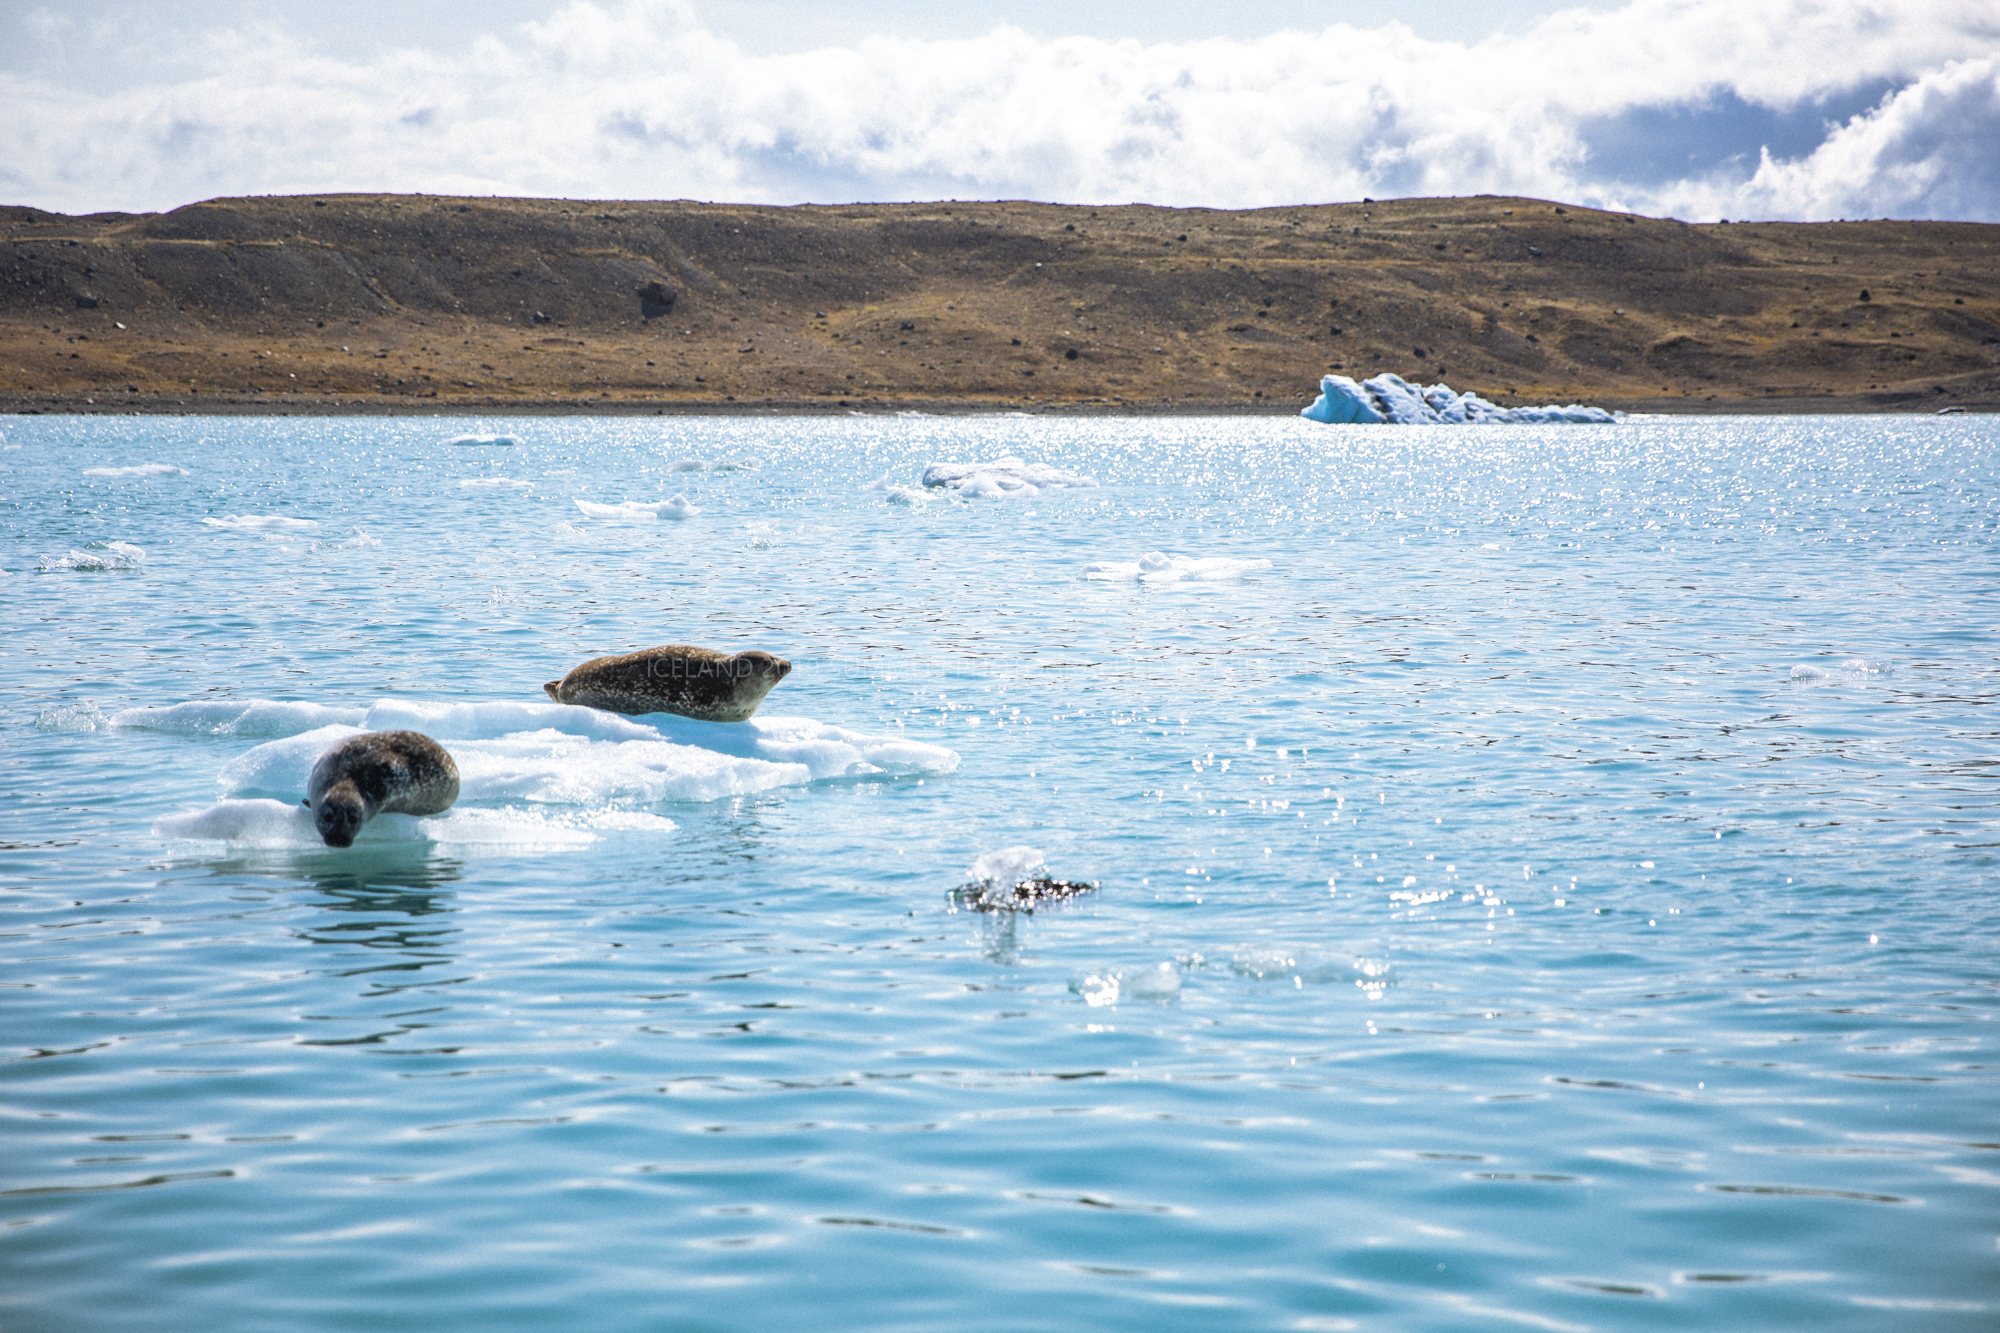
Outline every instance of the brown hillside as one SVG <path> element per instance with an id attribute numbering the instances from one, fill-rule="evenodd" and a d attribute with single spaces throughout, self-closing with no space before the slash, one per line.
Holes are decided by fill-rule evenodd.
<path id="1" fill-rule="evenodd" d="M 0 207 L 0 408 L 108 410 L 691 410 L 887 405 L 1295 412 L 1327 370 L 1447 381 L 1503 402 L 1581 401 L 1669 410 L 2000 408 L 2000 226 L 1956 223 L 1686 224 L 1511 198 L 1438 199 L 1231 211 L 1000 203 L 774 207 L 371 196 L 218 200 L 162 214 L 67 216 Z"/>

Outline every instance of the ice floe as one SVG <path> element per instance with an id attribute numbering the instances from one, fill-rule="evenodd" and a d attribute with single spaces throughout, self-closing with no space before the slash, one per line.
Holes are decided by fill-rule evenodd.
<path id="1" fill-rule="evenodd" d="M 1863 686 L 1893 674 L 1893 665 L 1854 657 L 1831 667 L 1803 664 L 1792 666 L 1787 677 L 1795 685 Z"/>
<path id="2" fill-rule="evenodd" d="M 114 713 L 108 721 L 111 727 L 149 730 L 189 735 L 260 737 L 287 737 L 338 723 L 358 728 L 367 711 L 357 707 L 330 707 L 311 703 L 255 699 L 188 702 L 164 707 L 133 707 Z"/>
<path id="3" fill-rule="evenodd" d="M 173 465 L 161 463 L 151 463 L 121 467 L 101 467 L 84 469 L 83 476 L 115 478 L 138 478 L 186 475 L 186 469 Z"/>
<path id="4" fill-rule="evenodd" d="M 888 503 L 915 506 L 930 502 L 933 493 L 922 488 L 907 487 L 893 481 L 893 470 L 862 487 L 864 491 L 882 493 Z"/>
<path id="5" fill-rule="evenodd" d="M 1092 478 L 1062 471 L 1044 463 L 1029 464 L 1019 457 L 1010 456 L 987 462 L 963 463 L 933 462 L 924 472 L 922 482 L 925 487 L 947 489 L 959 495 L 988 498 L 1033 498 L 1046 490 L 1093 487 L 1097 484 Z"/>
<path id="6" fill-rule="evenodd" d="M 654 827 L 631 808 L 666 802 L 703 802 L 832 779 L 954 772 L 960 757 L 949 749 L 894 736 L 863 733 L 804 718 L 756 718 L 741 724 L 706 723 L 667 715 L 632 718 L 583 707 L 513 701 L 459 702 L 386 699 L 365 710 L 262 700 L 193 703 L 125 710 L 110 718 L 110 725 L 194 734 L 272 737 L 226 762 L 217 777 L 232 813 L 181 817 L 174 829 L 244 828 L 243 834 L 174 832 L 161 835 L 284 843 L 297 829 L 258 823 L 253 797 L 297 798 L 320 754 L 351 735 L 404 728 L 433 736 L 448 748 L 460 770 L 460 807 L 438 820 L 456 818 L 471 804 L 570 806 L 592 819 L 616 818 L 607 827 Z M 406 836 L 465 841 L 477 839 L 442 836 L 436 819 Z"/>
<path id="7" fill-rule="evenodd" d="M 240 515 L 228 514 L 221 517 L 203 517 L 202 524 L 215 528 L 232 531 L 276 533 L 300 531 L 320 526 L 316 520 L 301 519 L 278 515 Z"/>
<path id="8" fill-rule="evenodd" d="M 575 501 L 581 512 L 590 517 L 620 519 L 684 519 L 698 515 L 701 511 L 682 494 L 676 493 L 667 500 L 650 502 L 625 501 L 617 504 L 602 504 L 579 499 Z"/>
<path id="9" fill-rule="evenodd" d="M 442 443 L 452 446 L 513 446 L 519 443 L 518 439 L 512 435 L 467 433 L 448 438 Z"/>
<path id="10" fill-rule="evenodd" d="M 1581 405 L 1503 408 L 1472 393 L 1459 394 L 1443 382 L 1426 387 L 1415 385 L 1389 372 L 1358 383 L 1348 376 L 1328 374 L 1322 378 L 1318 398 L 1300 414 L 1307 419 L 1326 424 L 1523 424 L 1546 423 L 1612 424 L 1621 417 L 1603 409 Z"/>
<path id="11" fill-rule="evenodd" d="M 114 541 L 106 543 L 92 543 L 82 550 L 72 549 L 62 556 L 41 556 L 37 568 L 40 573 L 70 570 L 84 572 L 102 572 L 139 569 L 145 564 L 146 554 L 142 548 L 125 541 Z"/>
<path id="12" fill-rule="evenodd" d="M 552 850 L 584 846 L 598 840 L 588 821 L 565 820 L 537 811 L 456 808 L 439 816 L 422 817 L 391 813 L 374 816 L 360 831 L 355 845 L 434 844 Z M 296 803 L 264 798 L 224 800 L 202 811 L 158 818 L 151 827 L 155 836 L 170 839 L 223 841 L 237 846 L 302 849 L 324 847 L 311 811 Z M 653 816 L 658 826 L 674 827 L 670 821 Z M 614 822 L 599 827 L 620 827 Z"/>
<path id="13" fill-rule="evenodd" d="M 681 458 L 670 463 L 667 470 L 671 472 L 727 472 L 743 470 L 759 470 L 762 466 L 762 460 L 747 456 L 740 459 L 721 458 L 712 460 L 696 458 Z"/>
<path id="14" fill-rule="evenodd" d="M 1096 580 L 1164 583 L 1184 581 L 1213 581 L 1233 579 L 1246 573 L 1272 568 L 1272 562 L 1262 558 L 1192 557 L 1151 552 L 1132 562 L 1100 562 L 1085 566 L 1083 573 L 1086 579 Z"/>

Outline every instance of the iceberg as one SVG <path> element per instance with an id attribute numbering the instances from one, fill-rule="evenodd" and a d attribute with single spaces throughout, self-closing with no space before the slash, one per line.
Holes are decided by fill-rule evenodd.
<path id="1" fill-rule="evenodd" d="M 1307 419 L 1326 424 L 1532 424 L 1545 423 L 1614 424 L 1623 416 L 1600 408 L 1579 405 L 1503 408 L 1469 392 L 1461 394 L 1442 383 L 1419 387 L 1390 372 L 1359 382 L 1342 375 L 1324 375 L 1317 399 L 1300 413 Z"/>

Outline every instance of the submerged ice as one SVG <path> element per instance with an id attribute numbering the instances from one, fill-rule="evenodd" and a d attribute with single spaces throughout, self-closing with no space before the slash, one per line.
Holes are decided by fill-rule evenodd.
<path id="1" fill-rule="evenodd" d="M 1579 405 L 1503 408 L 1469 392 L 1461 395 L 1442 382 L 1428 386 L 1415 385 L 1390 372 L 1359 382 L 1347 376 L 1328 374 L 1322 378 L 1319 396 L 1300 416 L 1325 424 L 1522 424 L 1545 423 L 1611 424 L 1620 418 L 1604 409 Z"/>

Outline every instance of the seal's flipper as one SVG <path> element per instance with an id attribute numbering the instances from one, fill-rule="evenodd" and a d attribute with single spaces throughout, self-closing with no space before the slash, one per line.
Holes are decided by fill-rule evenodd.
<path id="1" fill-rule="evenodd" d="M 562 682 L 558 680 L 545 683 L 543 687 L 545 691 L 551 698 L 557 702 L 562 702 L 559 695 L 559 688 Z"/>

